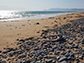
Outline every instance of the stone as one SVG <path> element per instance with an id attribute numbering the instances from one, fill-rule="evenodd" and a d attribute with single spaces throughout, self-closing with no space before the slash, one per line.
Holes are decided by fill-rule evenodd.
<path id="1" fill-rule="evenodd" d="M 0 53 L 2 52 L 1 50 Z"/>
<path id="2" fill-rule="evenodd" d="M 4 53 L 3 54 L 10 52 L 10 50 L 6 50 L 2 52 Z"/>
<path id="3" fill-rule="evenodd" d="M 63 51 L 61 54 L 61 55 L 65 55 L 67 53 Z"/>
<path id="4" fill-rule="evenodd" d="M 62 57 L 57 61 L 61 62 L 68 59 L 66 58 L 68 57 L 63 56 L 65 57 Z"/>
<path id="5" fill-rule="evenodd" d="M 63 61 L 60 63 L 67 63 L 67 61 Z"/>
<path id="6" fill-rule="evenodd" d="M 25 55 L 21 55 L 17 58 L 21 59 L 19 58 L 23 58 L 27 56 Z"/>
<path id="7" fill-rule="evenodd" d="M 52 63 L 56 63 L 56 60 L 53 60 Z"/>
<path id="8" fill-rule="evenodd" d="M 35 47 L 34 50 L 39 50 L 39 47 Z"/>
<path id="9" fill-rule="evenodd" d="M 9 56 L 12 57 L 13 55 L 13 53 L 11 52 L 9 52 Z"/>
<path id="10" fill-rule="evenodd" d="M 5 63 L 7 62 L 3 60 L 1 61 L 0 62 L 1 63 Z"/>
<path id="11" fill-rule="evenodd" d="M 40 59 L 42 59 L 44 57 L 40 55 L 40 56 L 37 57 Z"/>
<path id="12" fill-rule="evenodd" d="M 41 63 L 40 59 L 39 61 L 35 62 L 37 63 Z"/>
<path id="13" fill-rule="evenodd" d="M 22 60 L 17 60 L 18 63 L 22 63 Z"/>
<path id="14" fill-rule="evenodd" d="M 30 59 L 28 59 L 24 62 L 29 63 L 31 62 Z"/>
<path id="15" fill-rule="evenodd" d="M 53 59 L 49 59 L 48 58 L 47 63 L 52 63 Z"/>
<path id="16" fill-rule="evenodd" d="M 39 25 L 41 23 L 38 22 L 35 24 Z"/>
<path id="17" fill-rule="evenodd" d="M 7 55 L 5 54 L 2 55 L 3 58 L 7 58 Z"/>
<path id="18" fill-rule="evenodd" d="M 60 52 L 59 51 L 55 51 L 55 53 L 53 54 L 59 55 Z"/>
<path id="19" fill-rule="evenodd" d="M 52 58 L 57 58 L 53 55 L 52 55 L 48 57 L 49 59 Z"/>
<path id="20" fill-rule="evenodd" d="M 60 58 L 60 56 L 57 56 L 57 60 L 61 59 Z"/>

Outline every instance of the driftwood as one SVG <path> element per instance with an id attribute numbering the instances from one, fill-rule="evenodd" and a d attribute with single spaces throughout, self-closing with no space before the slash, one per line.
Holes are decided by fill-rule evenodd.
<path id="1" fill-rule="evenodd" d="M 55 35 L 48 35 L 45 37 L 58 37 L 55 39 L 44 40 L 47 42 L 52 42 L 57 41 L 61 39 L 62 39 L 62 34 L 57 34 Z"/>
<path id="2" fill-rule="evenodd" d="M 44 37 L 55 37 L 59 36 L 62 37 L 62 34 L 54 34 L 56 35 L 53 34 L 51 35 L 47 35 Z"/>

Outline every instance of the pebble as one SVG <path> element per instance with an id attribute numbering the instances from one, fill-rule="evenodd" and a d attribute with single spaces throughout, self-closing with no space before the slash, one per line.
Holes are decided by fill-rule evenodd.
<path id="1" fill-rule="evenodd" d="M 68 57 L 63 56 L 65 57 L 61 57 L 58 61 L 60 62 L 68 59 L 66 58 Z"/>
<path id="2" fill-rule="evenodd" d="M 49 59 L 48 58 L 47 63 L 52 63 L 53 59 Z"/>

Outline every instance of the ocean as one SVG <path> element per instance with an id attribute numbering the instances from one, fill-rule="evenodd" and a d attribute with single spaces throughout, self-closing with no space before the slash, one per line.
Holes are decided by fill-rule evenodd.
<path id="1" fill-rule="evenodd" d="M 17 20 L 30 19 L 35 19 L 44 18 L 57 16 L 65 14 L 73 13 L 74 12 L 78 12 L 76 11 L 12 11 L 4 10 L 0 10 L 0 21 L 6 21 Z"/>

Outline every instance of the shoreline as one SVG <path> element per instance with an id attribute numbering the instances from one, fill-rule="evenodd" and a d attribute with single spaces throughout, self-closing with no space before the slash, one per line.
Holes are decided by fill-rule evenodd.
<path id="1" fill-rule="evenodd" d="M 1 60 L 2 62 L 2 60 L 7 62 L 8 63 L 11 61 L 12 62 L 32 62 L 36 59 L 34 58 L 39 59 L 34 62 L 42 62 L 39 60 L 44 59 L 46 59 L 43 61 L 50 62 L 61 62 L 63 61 L 68 62 L 66 61 L 75 63 L 78 62 L 84 62 L 84 58 L 83 54 L 84 56 L 83 50 L 84 52 L 84 39 L 82 34 L 84 34 L 84 12 L 78 12 L 80 13 L 75 13 L 63 15 L 55 17 L 51 17 L 42 19 L 23 20 L 18 21 L 14 21 L 0 22 L 0 53 L 2 55 Z M 9 59 L 11 58 L 11 60 L 4 60 L 6 59 L 4 58 Z M 66 55 L 69 54 L 69 56 Z M 44 54 L 41 54 L 42 53 Z M 33 57 L 34 56 L 36 57 Z"/>
<path id="2" fill-rule="evenodd" d="M 41 16 L 43 15 L 39 16 L 35 17 L 37 16 L 27 17 L 22 17 L 12 18 L 4 19 L 0 20 L 1 21 L 13 21 L 22 20 L 26 20 L 39 19 L 45 19 L 46 18 L 59 16 L 68 14 L 75 13 L 73 12 L 69 13 L 63 13 L 51 14 L 43 16 Z"/>
<path id="3" fill-rule="evenodd" d="M 79 13 L 75 13 L 63 15 L 59 16 L 46 18 L 42 19 L 38 19 L 24 20 L 9 21 L 6 21 L 0 22 L 0 42 L 1 40 L 0 44 L 0 48 L 1 50 L 5 47 L 12 44 L 12 43 L 16 42 L 16 39 L 28 38 L 33 36 L 37 36 L 41 34 L 43 32 L 41 30 L 51 29 L 52 28 L 61 26 L 61 25 L 69 23 L 68 21 L 78 19 L 82 17 L 79 17 L 77 18 L 77 14 L 80 14 L 78 16 L 81 15 L 82 12 L 77 12 Z M 40 24 L 35 24 L 38 23 Z M 9 44 L 6 44 L 7 43 Z"/>

